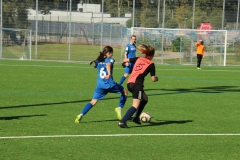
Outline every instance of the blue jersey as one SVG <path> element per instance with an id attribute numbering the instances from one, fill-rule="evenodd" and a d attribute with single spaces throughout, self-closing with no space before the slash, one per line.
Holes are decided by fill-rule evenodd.
<path id="1" fill-rule="evenodd" d="M 98 77 L 97 86 L 98 88 L 107 89 L 111 88 L 116 85 L 116 81 L 115 83 L 113 79 L 113 74 L 111 73 L 112 76 L 108 78 L 110 79 L 105 79 L 105 76 L 109 74 L 107 70 L 107 63 L 112 63 L 111 68 L 111 72 L 113 72 L 113 65 L 115 61 L 113 58 L 107 58 L 102 62 L 96 61 L 95 63 L 95 67 L 97 67 L 98 71 Z"/>
<path id="2" fill-rule="evenodd" d="M 127 52 L 127 58 L 135 58 L 136 56 L 136 48 L 135 44 L 127 44 L 126 47 L 125 52 Z"/>

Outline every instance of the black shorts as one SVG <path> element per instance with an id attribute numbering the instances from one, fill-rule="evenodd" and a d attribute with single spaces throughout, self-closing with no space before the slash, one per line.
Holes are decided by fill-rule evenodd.
<path id="1" fill-rule="evenodd" d="M 143 85 L 139 84 L 132 83 L 128 83 L 127 86 L 128 89 L 132 94 L 133 99 L 140 99 L 141 101 L 144 92 L 143 87 Z"/>

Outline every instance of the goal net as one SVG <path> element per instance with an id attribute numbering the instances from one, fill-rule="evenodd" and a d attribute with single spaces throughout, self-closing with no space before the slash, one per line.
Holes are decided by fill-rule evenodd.
<path id="1" fill-rule="evenodd" d="M 0 48 L 0 58 L 9 59 L 32 60 L 31 59 L 31 54 L 32 30 L 30 29 L 20 29 L 6 28 L 2 28 L 0 31 L 0 39 L 1 43 Z"/>
<path id="2" fill-rule="evenodd" d="M 132 27 L 131 30 L 130 35 L 126 35 L 122 38 L 127 37 L 129 43 L 131 35 L 136 35 L 137 39 L 137 45 L 144 43 L 153 46 L 155 49 L 155 56 L 153 60 L 155 63 L 166 64 L 196 64 L 197 61 L 196 56 L 196 48 L 195 43 L 200 39 L 204 41 L 205 50 L 204 59 L 202 62 L 202 65 L 226 65 L 226 51 L 228 42 L 227 41 L 227 30 L 206 30 L 184 29 L 176 29 L 156 28 L 152 28 Z M 124 50 L 123 46 L 126 47 L 122 44 L 122 50 Z"/>

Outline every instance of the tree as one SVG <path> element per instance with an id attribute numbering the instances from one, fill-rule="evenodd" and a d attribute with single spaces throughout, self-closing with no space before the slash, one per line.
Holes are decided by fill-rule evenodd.
<path id="1" fill-rule="evenodd" d="M 189 19 L 190 15 L 188 15 L 189 13 L 189 7 L 182 6 L 178 8 L 177 7 L 176 14 L 178 16 L 174 17 L 177 19 L 175 19 L 179 26 L 179 28 L 184 28 L 186 22 L 186 18 Z"/>
<path id="2" fill-rule="evenodd" d="M 139 18 L 135 18 L 134 21 L 135 21 L 134 26 L 135 27 L 140 27 L 140 25 L 141 23 Z M 133 27 L 132 26 L 132 18 L 126 21 L 126 26 L 129 28 Z"/>
<path id="3" fill-rule="evenodd" d="M 182 28 L 186 25 L 186 28 L 192 28 L 192 24 L 193 16 L 192 12 L 193 10 L 193 0 L 166 0 L 165 21 L 165 27 L 169 27 L 173 28 L 178 27 Z M 28 26 L 27 17 L 27 13 L 26 9 L 30 8 L 30 7 L 34 9 L 36 6 L 36 0 L 3 0 L 3 27 L 10 28 L 18 28 L 16 27 L 27 28 Z M 211 22 L 214 28 L 220 28 L 222 14 L 223 2 L 222 0 L 196 0 L 195 12 L 194 21 L 194 28 L 197 28 L 201 22 L 206 21 Z M 158 0 L 135 0 L 135 15 L 134 19 L 135 21 L 134 26 L 140 26 L 144 27 L 146 26 L 151 27 L 156 26 L 158 6 Z M 104 13 L 109 13 L 113 17 L 118 17 L 120 12 L 120 17 L 124 16 L 127 11 L 132 13 L 133 9 L 133 0 L 104 0 Z M 39 13 L 46 14 L 50 14 L 51 9 L 69 10 L 70 0 L 38 0 L 38 7 Z M 236 17 L 237 7 L 238 1 L 230 0 L 226 0 L 226 4 L 225 17 L 226 22 L 236 22 Z M 77 11 L 77 5 L 81 0 L 72 0 L 72 11 Z M 88 2 L 94 4 L 102 4 L 102 0 L 83 0 L 84 3 Z M 163 0 L 161 0 L 160 9 L 160 14 L 162 14 L 163 8 Z M 127 26 L 132 26 L 132 20 L 127 21 Z M 120 7 L 120 10 L 117 8 Z"/>
<path id="4" fill-rule="evenodd" d="M 105 2 L 104 8 L 106 8 L 103 10 L 111 14 L 111 16 L 116 17 L 118 17 L 118 4 L 116 3 L 112 3 L 112 0 L 107 0 L 103 1 Z"/>
<path id="5" fill-rule="evenodd" d="M 3 14 L 2 18 L 3 24 L 3 28 L 16 28 L 25 29 L 29 28 L 28 16 L 28 12 L 26 9 L 32 6 L 32 0 L 9 0 L 7 1 L 3 1 Z M 25 33 L 23 32 L 19 32 L 18 35 L 21 38 L 16 38 L 16 32 L 12 31 L 5 31 L 5 35 L 9 36 L 14 43 L 22 46 L 23 42 L 27 43 L 28 42 L 24 41 Z"/>
<path id="6" fill-rule="evenodd" d="M 153 17 L 149 18 L 145 19 L 145 21 L 141 24 L 145 27 L 150 28 L 158 28 L 159 24 L 157 21 L 156 17 Z"/>
<path id="7" fill-rule="evenodd" d="M 70 4 L 70 0 L 38 0 L 38 10 L 45 14 L 50 14 L 49 10 L 55 9 L 66 10 L 67 8 L 69 9 Z M 81 1 L 79 0 L 72 0 L 72 10 L 77 10 L 77 4 Z M 34 4 L 33 8 L 36 8 L 36 0 L 34 0 L 34 1 L 33 5 Z M 100 3 L 102 2 L 100 1 L 99 1 Z"/>
<path id="8" fill-rule="evenodd" d="M 157 16 L 156 8 L 157 8 L 155 3 L 154 2 L 150 0 L 151 1 L 147 0 L 148 1 L 144 0 L 141 0 L 141 4 L 142 3 L 140 16 L 141 26 L 154 28 L 158 27 L 159 23 L 158 25 L 156 14 Z"/>
<path id="9" fill-rule="evenodd" d="M 178 28 L 178 24 L 175 19 L 170 19 L 165 23 L 165 27 L 168 28 Z"/>
<path id="10" fill-rule="evenodd" d="M 3 28 L 14 28 L 14 23 L 16 18 L 15 13 L 15 11 L 11 8 L 16 8 L 16 6 L 10 1 L 6 2 L 3 2 L 3 15 L 2 19 L 3 23 L 2 21 Z"/>
<path id="11" fill-rule="evenodd" d="M 126 21 L 126 26 L 127 28 L 131 28 L 132 26 L 132 18 Z"/>
<path id="12" fill-rule="evenodd" d="M 29 27 L 28 20 L 28 13 L 26 9 L 32 6 L 33 4 L 33 0 L 10 0 L 6 1 L 3 1 L 3 27 L 6 28 L 27 28 Z"/>
<path id="13" fill-rule="evenodd" d="M 215 10 L 211 13 L 209 17 L 209 21 L 213 27 L 213 29 L 221 29 L 222 27 L 222 15 L 220 9 L 216 9 L 218 10 Z"/>

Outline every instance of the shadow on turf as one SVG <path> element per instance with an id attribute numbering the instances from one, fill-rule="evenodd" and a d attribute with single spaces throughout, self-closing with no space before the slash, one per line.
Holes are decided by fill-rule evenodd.
<path id="1" fill-rule="evenodd" d="M 23 105 L 25 104 L 21 105 L 13 106 L 8 106 L 0 107 L 0 111 L 1 109 L 5 109 L 18 108 L 31 107 L 43 106 L 54 105 L 59 105 L 73 103 L 88 102 L 89 102 L 92 100 L 90 99 L 86 100 L 72 101 L 59 102 L 47 103 L 33 104 L 29 104 Z M 110 99 L 119 99 L 119 97 L 112 97 L 110 98 L 106 98 L 100 101 L 102 101 Z"/>
<path id="2" fill-rule="evenodd" d="M 17 119 L 26 118 L 38 116 L 46 116 L 46 114 L 42 114 L 38 115 L 30 115 L 16 116 L 4 117 L 0 117 L 0 120 L 10 120 Z"/>
<path id="3" fill-rule="evenodd" d="M 132 126 L 131 127 L 131 128 L 136 127 L 141 127 L 156 126 L 164 125 L 175 124 L 183 124 L 191 122 L 193 122 L 193 120 L 159 120 L 156 122 L 142 123 L 142 125 Z"/>
<path id="4" fill-rule="evenodd" d="M 183 124 L 191 122 L 193 122 L 193 120 L 157 120 L 157 122 L 142 123 L 142 125 L 129 126 L 132 128 L 135 127 L 141 127 L 156 126 L 164 125 L 177 124 Z M 116 121 L 120 121 L 117 119 L 110 119 L 108 120 L 100 120 L 92 121 L 82 122 L 81 120 L 81 123 L 94 123 L 101 122 Z M 127 121 L 131 123 L 131 120 Z"/>
<path id="5" fill-rule="evenodd" d="M 158 95 L 160 95 L 174 94 L 183 93 L 193 92 L 200 93 L 212 93 L 212 94 L 216 93 L 233 92 L 240 92 L 240 89 L 235 89 L 240 87 L 236 86 L 210 86 L 208 87 L 204 87 L 188 88 L 182 88 L 166 89 L 161 88 L 157 89 L 156 88 L 152 89 L 145 89 L 145 91 L 155 91 L 153 90 L 160 91 L 174 91 L 174 93 L 168 93 L 156 94 L 152 93 L 154 94 L 149 94 L 149 96 Z"/>
<path id="6" fill-rule="evenodd" d="M 97 120 L 93 121 L 95 120 L 91 121 L 82 121 L 79 123 L 91 123 L 104 122 L 114 121 L 118 122 L 120 120 L 116 119 L 109 119 L 107 120 Z"/>
<path id="7" fill-rule="evenodd" d="M 238 87 L 239 86 L 208 86 L 210 87 L 205 87 L 187 88 L 181 88 L 169 89 L 159 88 L 149 89 L 145 89 L 145 91 L 172 91 L 169 93 L 149 93 L 148 96 L 161 95 L 175 94 L 186 93 L 190 92 L 193 93 L 208 93 L 212 94 L 228 92 L 240 92 L 240 89 L 234 89 Z M 89 98 L 88 100 L 70 101 L 60 102 L 46 103 L 36 104 L 32 104 L 13 106 L 8 106 L 0 107 L 0 110 L 3 109 L 19 108 L 26 107 L 33 107 L 42 106 L 55 105 L 59 105 L 73 103 L 89 102 L 90 100 Z M 103 99 L 102 101 L 112 99 L 119 99 L 119 96 L 115 97 L 112 97 Z"/>

